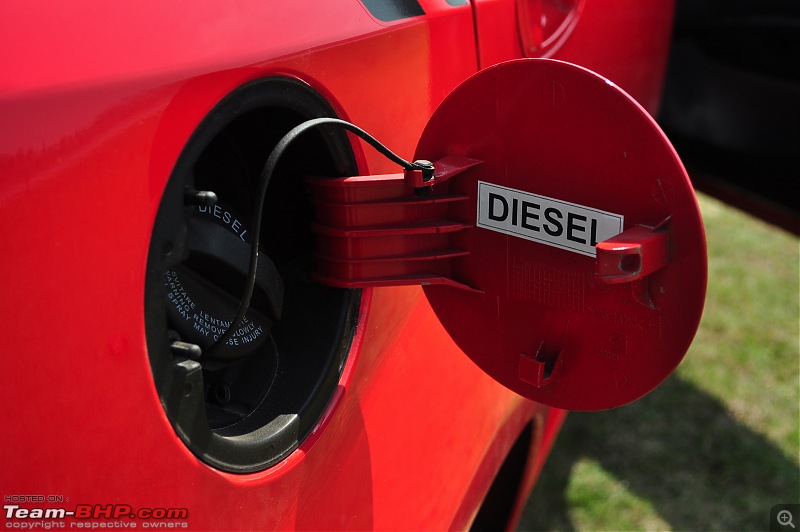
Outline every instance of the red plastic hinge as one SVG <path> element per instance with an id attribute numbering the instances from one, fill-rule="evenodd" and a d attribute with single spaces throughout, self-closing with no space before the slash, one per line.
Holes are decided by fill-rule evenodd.
<path id="1" fill-rule="evenodd" d="M 467 196 L 450 194 L 446 181 L 476 165 L 481 161 L 460 157 L 447 157 L 434 163 L 434 176 L 426 181 L 419 170 L 406 173 L 338 178 L 308 177 L 308 183 L 317 221 L 311 226 L 317 237 L 313 278 L 328 285 L 350 288 L 423 284 L 443 284 L 473 291 L 480 291 L 451 277 L 450 260 L 469 254 L 454 243 L 454 236 L 472 228 L 471 224 L 448 218 L 449 205 L 468 200 Z"/>

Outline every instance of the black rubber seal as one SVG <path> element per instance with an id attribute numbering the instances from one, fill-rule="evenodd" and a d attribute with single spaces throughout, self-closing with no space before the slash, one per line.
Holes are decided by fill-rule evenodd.
<path id="1" fill-rule="evenodd" d="M 363 4 L 372 15 L 379 20 L 385 22 L 391 22 L 423 15 L 426 13 L 417 0 L 361 0 Z"/>

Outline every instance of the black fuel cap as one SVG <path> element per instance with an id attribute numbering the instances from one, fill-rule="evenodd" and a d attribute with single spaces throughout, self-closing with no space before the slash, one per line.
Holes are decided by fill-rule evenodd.
<path id="1" fill-rule="evenodd" d="M 204 352 L 213 346 L 226 331 L 237 313 L 248 274 L 251 250 L 249 226 L 233 208 L 221 201 L 211 205 L 196 205 L 188 224 L 187 242 L 189 250 L 189 259 L 164 272 L 168 320 L 183 342 L 197 345 Z M 256 288 L 247 314 L 225 345 L 216 346 L 206 354 L 215 362 L 232 362 L 248 356 L 261 347 L 269 336 L 272 325 L 280 318 L 283 301 L 283 283 L 273 263 L 265 255 L 260 255 L 256 275 Z"/>

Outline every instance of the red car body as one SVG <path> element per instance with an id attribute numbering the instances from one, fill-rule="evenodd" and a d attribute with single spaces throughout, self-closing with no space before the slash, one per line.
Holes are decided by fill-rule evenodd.
<path id="1" fill-rule="evenodd" d="M 318 419 L 296 448 L 269 466 L 239 472 L 205 463 L 176 433 L 155 384 L 148 350 L 145 297 L 151 237 L 165 187 L 191 137 L 216 106 L 238 88 L 260 79 L 291 79 L 318 93 L 337 116 L 359 125 L 400 154 L 410 157 L 430 116 L 450 92 L 474 73 L 503 61 L 537 55 L 577 63 L 614 81 L 652 113 L 657 112 L 668 50 L 673 7 L 671 0 L 573 1 L 476 0 L 472 3 L 420 0 L 421 14 L 382 21 L 360 1 L 183 3 L 146 1 L 127 6 L 86 0 L 63 5 L 9 1 L 0 8 L 3 73 L 0 82 L 0 211 L 3 221 L 2 308 L 3 471 L 1 477 L 6 529 L 31 525 L 34 508 L 79 508 L 77 515 L 43 514 L 68 523 L 172 524 L 193 529 L 457 529 L 470 527 L 516 441 L 522 445 L 504 514 L 513 527 L 566 413 L 525 399 L 486 376 L 452 341 L 419 287 L 366 288 L 361 292 L 349 351 Z M 359 174 L 396 172 L 396 167 L 355 139 L 351 147 Z M 546 17 L 560 13 L 564 17 L 548 25 Z"/>

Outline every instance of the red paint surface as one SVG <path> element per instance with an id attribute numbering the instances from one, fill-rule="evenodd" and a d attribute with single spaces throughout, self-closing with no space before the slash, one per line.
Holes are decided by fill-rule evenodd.
<path id="1" fill-rule="evenodd" d="M 449 339 L 417 287 L 365 291 L 358 342 L 322 425 L 290 458 L 265 472 L 246 475 L 223 474 L 199 462 L 174 434 L 155 393 L 146 351 L 143 309 L 145 268 L 151 229 L 164 185 L 186 141 L 209 110 L 231 90 L 256 78 L 280 75 L 299 78 L 320 92 L 342 116 L 374 134 L 401 154 L 410 155 L 429 116 L 449 92 L 478 67 L 471 8 L 425 0 L 426 17 L 386 24 L 377 23 L 357 1 L 315 3 L 313 10 L 303 3 L 227 2 L 223 4 L 140 2 L 133 8 L 85 0 L 61 6 L 14 1 L 3 3 L 0 27 L 0 118 L 0 215 L 3 227 L 0 351 L 4 367 L 0 381 L 4 401 L 1 493 L 63 495 L 72 504 L 128 504 L 134 507 L 186 507 L 192 529 L 345 528 L 439 529 L 466 525 L 480 503 L 504 455 L 526 422 L 546 410 L 515 395 L 485 376 Z M 585 10 L 571 40 L 563 44 L 563 56 L 618 75 L 617 81 L 648 105 L 657 99 L 669 6 L 631 3 L 624 20 L 643 20 L 635 34 L 649 36 L 641 45 L 609 27 L 606 15 Z M 555 434 L 560 414 L 551 414 L 536 442 L 536 457 L 525 477 L 529 489 Z M 396 171 L 368 148 L 355 150 L 363 173 Z M 481 46 L 488 46 L 492 33 L 480 35 Z"/>

